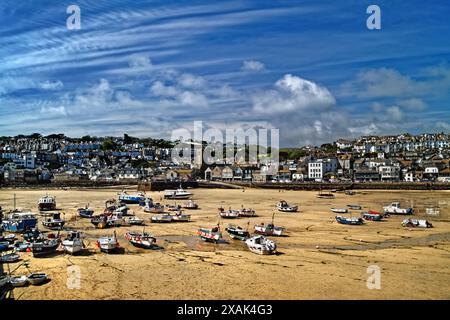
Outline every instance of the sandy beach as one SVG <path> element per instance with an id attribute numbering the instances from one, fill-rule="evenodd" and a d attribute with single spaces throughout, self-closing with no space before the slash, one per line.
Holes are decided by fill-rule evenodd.
<path id="1" fill-rule="evenodd" d="M 20 275 L 32 272 L 47 272 L 52 280 L 48 284 L 14 289 L 15 299 L 263 299 L 450 299 L 450 191 L 358 191 L 352 196 L 337 192 L 335 199 L 317 199 L 317 192 L 256 189 L 191 189 L 200 209 L 190 211 L 192 223 L 153 224 L 149 222 L 150 215 L 137 205 L 129 205 L 131 211 L 147 221 L 145 230 L 156 236 L 160 250 L 146 250 L 135 248 L 123 238 L 128 230 L 142 231 L 142 227 L 123 226 L 118 228 L 98 230 L 88 220 L 76 217 L 76 209 L 87 204 L 98 214 L 103 211 L 105 200 L 116 196 L 120 189 L 82 190 L 19 190 L 5 189 L 0 191 L 0 204 L 5 211 L 13 208 L 13 194 L 16 194 L 18 208 L 29 209 L 38 214 L 37 200 L 46 193 L 56 196 L 58 210 L 65 213 L 66 228 L 74 228 L 85 233 L 88 252 L 79 256 L 72 256 L 62 253 L 52 258 L 33 258 L 31 253 L 21 253 L 21 262 L 8 265 L 11 270 L 25 260 L 29 261 L 28 271 L 23 265 L 14 273 Z M 224 229 L 229 222 L 244 227 L 271 221 L 277 202 L 282 199 L 293 204 L 298 204 L 300 209 L 297 213 L 275 213 L 274 224 L 287 228 L 287 237 L 270 237 L 278 243 L 278 255 L 262 256 L 251 253 L 243 242 L 230 239 Z M 381 222 L 368 221 L 362 226 L 339 225 L 336 221 L 330 207 L 344 207 L 348 204 L 361 204 L 364 210 L 378 210 L 393 201 L 400 201 L 403 206 L 413 206 L 416 212 L 415 217 L 427 219 L 435 226 L 429 229 L 411 229 L 400 226 L 404 216 L 392 216 Z M 226 208 L 239 209 L 241 205 L 255 209 L 258 217 L 220 221 L 225 241 L 218 244 L 204 243 L 195 234 L 198 227 L 212 227 L 219 221 L 217 208 L 222 205 Z M 116 230 L 120 244 L 126 249 L 124 254 L 101 254 L 94 243 L 100 235 L 111 235 Z M 381 269 L 381 289 L 367 289 L 367 268 L 374 265 Z M 69 266 L 78 266 L 81 273 L 80 287 L 71 289 L 67 286 Z M 154 201 L 166 204 L 175 201 L 161 200 L 163 192 L 146 192 Z M 359 217 L 360 211 L 354 210 L 351 215 Z"/>

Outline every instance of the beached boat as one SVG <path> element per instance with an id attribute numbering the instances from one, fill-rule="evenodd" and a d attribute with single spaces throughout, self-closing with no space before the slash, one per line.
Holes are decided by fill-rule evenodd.
<path id="1" fill-rule="evenodd" d="M 116 208 L 113 213 L 122 214 L 120 215 L 125 216 L 129 215 L 128 212 L 129 212 L 129 208 L 126 204 L 122 204 L 122 205 Z"/>
<path id="2" fill-rule="evenodd" d="M 91 220 L 91 222 L 96 228 L 101 229 L 111 227 L 117 227 L 122 225 L 124 220 L 123 221 L 122 213 L 120 212 L 114 212 L 113 214 L 109 215 L 105 215 L 105 214 L 97 216 L 94 216 Z"/>
<path id="3" fill-rule="evenodd" d="M 142 225 L 144 224 L 144 220 L 136 216 L 131 216 L 133 217 L 129 217 L 125 219 L 125 222 L 130 225 Z"/>
<path id="4" fill-rule="evenodd" d="M 361 216 L 362 216 L 363 219 L 373 221 L 381 221 L 383 218 L 383 214 L 381 213 L 375 213 L 371 211 L 367 212 L 363 212 Z"/>
<path id="5" fill-rule="evenodd" d="M 9 250 L 10 243 L 7 241 L 0 241 L 0 251 L 4 251 Z"/>
<path id="6" fill-rule="evenodd" d="M 78 208 L 77 211 L 79 216 L 83 218 L 92 218 L 93 214 L 94 214 L 94 210 L 89 208 L 87 206 L 84 208 Z"/>
<path id="7" fill-rule="evenodd" d="M 25 241 L 16 241 L 14 244 L 14 250 L 20 252 L 25 252 L 30 248 L 31 250 L 32 244 L 32 243 Z"/>
<path id="8" fill-rule="evenodd" d="M 337 222 L 341 224 L 352 225 L 361 225 L 365 222 L 364 221 L 362 218 L 358 217 L 348 217 L 336 216 L 335 218 Z"/>
<path id="9" fill-rule="evenodd" d="M 165 190 L 164 197 L 166 199 L 189 199 L 193 194 L 184 190 L 181 186 L 178 189 L 174 190 Z"/>
<path id="10" fill-rule="evenodd" d="M 117 239 L 116 233 L 114 231 L 113 236 L 107 236 L 99 238 L 97 242 L 96 243 L 98 248 L 103 252 L 104 252 L 108 253 L 117 251 L 120 248 L 119 243 Z"/>
<path id="11" fill-rule="evenodd" d="M 290 205 L 284 200 L 282 200 L 278 202 L 277 207 L 278 211 L 285 212 L 297 212 L 298 208 L 298 206 L 296 205 Z"/>
<path id="12" fill-rule="evenodd" d="M 20 259 L 20 255 L 15 253 L 10 253 L 8 254 L 7 254 L 0 256 L 0 263 L 13 263 L 19 260 Z"/>
<path id="13" fill-rule="evenodd" d="M 47 228 L 53 230 L 61 230 L 63 227 L 65 223 L 65 220 L 61 219 L 61 213 L 57 212 L 55 214 L 54 212 L 51 218 L 48 218 L 43 221 L 42 220 L 42 225 Z"/>
<path id="14" fill-rule="evenodd" d="M 16 239 L 16 235 L 14 234 L 8 234 L 4 236 L 0 236 L 0 242 L 6 241 L 10 243 L 11 244 L 13 244 L 14 243 Z"/>
<path id="15" fill-rule="evenodd" d="M 83 250 L 84 245 L 82 240 L 82 236 L 81 232 L 77 231 L 70 231 L 67 235 L 67 236 L 62 242 L 62 244 L 64 251 L 70 254 L 74 254 L 79 252 Z"/>
<path id="16" fill-rule="evenodd" d="M 41 197 L 38 201 L 38 207 L 39 211 L 44 211 L 55 210 L 56 208 L 56 198 L 51 196 L 45 195 L 47 196 Z"/>
<path id="17" fill-rule="evenodd" d="M 53 239 L 46 239 L 38 242 L 34 242 L 31 247 L 32 249 L 33 257 L 44 257 L 49 256 L 55 253 L 60 244 L 60 242 L 59 238 L 55 238 Z"/>
<path id="18" fill-rule="evenodd" d="M 206 228 L 199 228 L 197 231 L 197 233 L 203 241 L 212 242 L 213 242 L 217 243 L 222 237 L 222 236 L 219 225 L 210 229 Z"/>
<path id="19" fill-rule="evenodd" d="M 151 206 L 147 206 L 147 204 L 144 208 L 144 212 L 153 213 L 163 213 L 164 211 L 164 206 L 159 203 L 156 203 Z"/>
<path id="20" fill-rule="evenodd" d="M 361 205 L 353 204 L 348 204 L 347 207 L 352 210 L 361 210 L 362 208 L 362 206 Z"/>
<path id="21" fill-rule="evenodd" d="M 134 246 L 140 248 L 147 249 L 151 249 L 154 245 L 157 239 L 150 234 L 145 232 L 140 233 L 131 231 L 125 234 L 125 238 Z"/>
<path id="22" fill-rule="evenodd" d="M 125 191 L 119 193 L 118 201 L 121 202 L 129 204 L 138 204 L 145 201 L 145 197 L 146 198 L 144 193 L 140 192 L 136 194 L 129 194 Z"/>
<path id="23" fill-rule="evenodd" d="M 432 228 L 433 226 L 428 220 L 420 219 L 406 219 L 402 221 L 402 226 L 404 227 L 423 228 Z"/>
<path id="24" fill-rule="evenodd" d="M 255 217 L 257 216 L 255 210 L 251 208 L 243 208 L 243 206 L 239 212 L 239 217 Z"/>
<path id="25" fill-rule="evenodd" d="M 409 215 L 413 214 L 413 209 L 411 208 L 401 208 L 400 206 L 400 202 L 392 202 L 390 205 L 383 207 L 385 215 L 386 214 L 392 214 Z"/>
<path id="26" fill-rule="evenodd" d="M 167 213 L 163 214 L 161 214 L 152 216 L 151 218 L 151 222 L 154 223 L 168 223 L 172 222 L 173 219 L 171 214 Z"/>
<path id="27" fill-rule="evenodd" d="M 326 199 L 334 199 L 335 197 L 335 195 L 331 193 L 326 193 L 320 192 L 317 196 L 317 198 Z"/>
<path id="28" fill-rule="evenodd" d="M 37 241 L 42 240 L 45 238 L 43 233 L 36 228 L 28 228 L 22 235 L 23 239 L 28 242 L 33 242 Z"/>
<path id="29" fill-rule="evenodd" d="M 43 283 L 47 281 L 48 279 L 48 275 L 45 273 L 31 273 L 27 278 L 30 284 L 31 283 L 33 285 L 38 285 Z"/>
<path id="30" fill-rule="evenodd" d="M 228 233 L 231 238 L 244 241 L 250 237 L 250 234 L 247 229 L 245 229 L 239 226 L 237 226 L 230 224 L 225 229 Z"/>
<path id="31" fill-rule="evenodd" d="M 183 214 L 181 210 L 176 213 L 177 214 L 172 215 L 172 222 L 190 222 L 191 216 L 192 215 L 187 214 Z"/>
<path id="32" fill-rule="evenodd" d="M 28 277 L 24 275 L 20 276 L 10 276 L 9 279 L 10 284 L 14 287 L 22 287 L 28 285 L 29 281 L 28 282 Z"/>
<path id="33" fill-rule="evenodd" d="M 265 237 L 261 235 L 257 235 L 248 239 L 245 241 L 250 251 L 257 254 L 264 255 L 268 255 L 276 253 L 277 246 L 275 242 L 266 238 Z"/>
<path id="34" fill-rule="evenodd" d="M 331 208 L 330 210 L 335 213 L 347 213 L 348 211 L 348 209 L 344 208 Z"/>
<path id="35" fill-rule="evenodd" d="M 276 226 L 271 223 L 267 224 L 262 223 L 259 225 L 255 225 L 254 228 L 255 233 L 267 236 L 282 236 L 286 229 L 283 227 Z"/>
<path id="36" fill-rule="evenodd" d="M 166 204 L 165 207 L 167 210 L 168 211 L 179 211 L 183 208 L 182 207 L 181 205 L 175 205 L 177 204 L 172 205 L 170 204 Z"/>
<path id="37" fill-rule="evenodd" d="M 198 209 L 198 204 L 192 200 L 190 200 L 186 202 L 183 206 L 184 209 L 188 209 L 193 210 Z"/>
<path id="38" fill-rule="evenodd" d="M 221 218 L 228 219 L 235 219 L 240 217 L 240 212 L 236 210 L 231 210 L 231 208 L 228 209 L 230 210 L 225 210 L 221 207 L 217 210 L 219 210 L 219 214 Z"/>
<path id="39" fill-rule="evenodd" d="M 38 221 L 35 214 L 31 212 L 13 212 L 7 218 L 2 221 L 2 227 L 4 231 L 11 232 L 22 232 L 29 228 L 34 228 Z"/>

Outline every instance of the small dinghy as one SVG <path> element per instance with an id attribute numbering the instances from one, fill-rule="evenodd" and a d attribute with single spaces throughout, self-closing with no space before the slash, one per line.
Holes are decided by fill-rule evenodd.
<path id="1" fill-rule="evenodd" d="M 79 252 L 83 250 L 84 244 L 83 244 L 81 232 L 75 231 L 70 231 L 67 236 L 62 242 L 62 245 L 64 249 L 64 251 L 70 254 L 74 254 Z"/>
<path id="2" fill-rule="evenodd" d="M 199 228 L 197 232 L 197 233 L 203 241 L 212 242 L 217 243 L 222 237 L 222 236 L 219 225 L 210 229 L 206 228 Z"/>
<path id="3" fill-rule="evenodd" d="M 0 256 L 0 263 L 13 263 L 19 260 L 20 259 L 20 255 L 15 253 L 11 253 Z"/>
<path id="4" fill-rule="evenodd" d="M 31 283 L 33 285 L 38 285 L 43 283 L 48 280 L 48 275 L 44 273 L 32 273 L 34 274 L 30 274 L 27 278 L 30 284 Z"/>
<path id="5" fill-rule="evenodd" d="M 330 210 L 335 213 L 347 213 L 348 211 L 348 209 L 344 208 L 331 208 Z"/>
<path id="6" fill-rule="evenodd" d="M 277 246 L 275 242 L 266 238 L 262 235 L 258 235 L 248 239 L 245 241 L 250 251 L 257 254 L 264 255 L 268 255 L 276 253 Z"/>
<path id="7" fill-rule="evenodd" d="M 154 245 L 156 242 L 156 238 L 151 235 L 151 234 L 144 232 L 141 233 L 137 232 L 130 231 L 125 234 L 125 238 L 134 246 L 140 248 L 147 249 L 151 249 Z"/>
<path id="8" fill-rule="evenodd" d="M 348 204 L 347 207 L 352 210 L 360 210 L 362 209 L 361 205 L 353 204 Z"/>
<path id="9" fill-rule="evenodd" d="M 229 236 L 233 239 L 240 240 L 244 241 L 250 237 L 250 234 L 247 229 L 245 229 L 239 226 L 237 226 L 230 224 L 224 229 L 228 232 Z"/>
<path id="10" fill-rule="evenodd" d="M 57 212 L 55 213 L 53 213 L 52 217 L 44 220 L 43 222 L 42 220 L 42 225 L 47 228 L 53 230 L 61 230 L 63 227 L 65 223 L 65 220 L 61 219 L 61 213 Z"/>
<path id="11" fill-rule="evenodd" d="M 361 225 L 365 222 L 364 221 L 362 218 L 358 217 L 348 217 L 348 218 L 340 216 L 336 216 L 335 218 L 337 222 L 341 224 L 352 225 Z"/>
<path id="12" fill-rule="evenodd" d="M 107 236 L 99 238 L 97 242 L 97 246 L 100 250 L 102 252 L 108 253 L 117 251 L 120 248 L 119 243 L 117 239 L 116 233 L 114 232 L 113 236 Z"/>
<path id="13" fill-rule="evenodd" d="M 10 284 L 14 287 L 22 287 L 28 285 L 29 281 L 28 282 L 28 277 L 24 275 L 20 276 L 13 276 L 9 278 L 9 280 Z"/>
<path id="14" fill-rule="evenodd" d="M 83 218 L 92 218 L 94 213 L 94 210 L 89 208 L 86 205 L 86 208 L 78 208 L 77 211 L 79 216 Z"/>
<path id="15" fill-rule="evenodd" d="M 169 223 L 173 221 L 173 219 L 172 215 L 167 213 L 168 214 L 164 214 L 156 215 L 151 217 L 151 222 L 154 223 Z"/>
<path id="16" fill-rule="evenodd" d="M 144 212 L 153 213 L 164 213 L 164 205 L 163 207 L 160 203 L 156 203 L 151 206 L 147 206 L 147 204 L 144 208 Z"/>
<path id="17" fill-rule="evenodd" d="M 262 235 L 269 236 L 282 236 L 286 229 L 283 227 L 275 226 L 271 223 L 267 224 L 262 223 L 259 225 L 255 225 L 254 228 L 255 233 Z"/>
<path id="18" fill-rule="evenodd" d="M 383 218 L 383 213 L 381 213 L 373 211 L 369 211 L 367 212 L 363 212 L 362 214 L 362 218 L 366 220 L 375 221 L 381 221 Z"/>
<path id="19" fill-rule="evenodd" d="M 133 217 L 130 217 L 126 219 L 125 220 L 127 224 L 132 225 L 142 225 L 144 224 L 144 220 L 136 216 L 131 216 Z"/>
<path id="20" fill-rule="evenodd" d="M 423 228 L 432 228 L 433 226 L 428 220 L 410 219 L 406 219 L 402 221 L 402 226 L 404 227 Z"/>
<path id="21" fill-rule="evenodd" d="M 183 207 L 184 209 L 188 209 L 193 210 L 198 209 L 198 204 L 192 200 L 190 200 L 186 202 Z"/>
<path id="22" fill-rule="evenodd" d="M 228 209 L 230 210 L 225 210 L 221 207 L 217 210 L 219 210 L 219 214 L 221 218 L 228 219 L 235 219 L 240 217 L 240 212 L 236 210 L 231 210 L 231 208 Z"/>
<path id="23" fill-rule="evenodd" d="M 243 206 L 239 212 L 239 217 L 255 217 L 257 216 L 255 210 L 251 208 L 243 208 Z"/>
<path id="24" fill-rule="evenodd" d="M 297 212 L 298 208 L 298 206 L 296 205 L 290 205 L 284 200 L 280 200 L 282 201 L 278 202 L 277 207 L 278 211 L 285 212 Z"/>
<path id="25" fill-rule="evenodd" d="M 43 257 L 51 255 L 55 253 L 60 244 L 60 242 L 59 238 L 54 238 L 56 239 L 46 239 L 38 242 L 34 242 L 32 245 L 32 249 L 33 257 L 40 258 L 38 257 Z"/>
<path id="26" fill-rule="evenodd" d="M 17 241 L 16 243 L 15 241 L 14 247 L 15 251 L 21 252 L 25 252 L 30 248 L 32 247 L 32 243 L 25 241 Z"/>

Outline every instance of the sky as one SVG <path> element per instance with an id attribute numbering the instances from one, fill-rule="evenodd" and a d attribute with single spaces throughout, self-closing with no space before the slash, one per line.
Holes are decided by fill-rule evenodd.
<path id="1" fill-rule="evenodd" d="M 124 132 L 137 137 L 170 138 L 176 128 L 193 128 L 193 121 L 203 121 L 203 128 L 275 128 L 280 130 L 280 146 L 292 147 L 330 142 L 340 138 L 355 138 L 362 135 L 437 132 L 450 132 L 450 1 L 296 1 L 292 0 L 250 1 L 118 1 L 17 1 L 1 0 L 0 8 L 0 135 L 64 133 L 69 136 L 98 135 L 122 136 Z M 381 11 L 381 29 L 369 30 L 365 22 L 369 18 L 367 6 L 377 4 Z M 72 3 L 80 7 L 80 29 L 69 29 L 65 21 L 72 15 L 66 11 Z"/>

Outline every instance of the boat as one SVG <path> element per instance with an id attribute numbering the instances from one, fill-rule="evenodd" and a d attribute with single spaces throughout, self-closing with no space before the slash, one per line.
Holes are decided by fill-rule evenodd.
<path id="1" fill-rule="evenodd" d="M 337 222 L 341 224 L 354 225 L 361 225 L 365 222 L 364 221 L 362 218 L 358 217 L 348 217 L 348 218 L 340 216 L 336 216 L 335 218 Z"/>
<path id="2" fill-rule="evenodd" d="M 120 212 L 115 212 L 109 215 L 107 215 L 103 214 L 98 216 L 94 216 L 91 220 L 91 222 L 96 228 L 101 229 L 111 227 L 117 227 L 123 224 L 123 220 L 122 213 Z"/>
<path id="3" fill-rule="evenodd" d="M 347 207 L 352 210 L 361 210 L 362 208 L 362 206 L 355 204 L 348 204 Z"/>
<path id="4" fill-rule="evenodd" d="M 280 200 L 282 201 L 278 202 L 277 207 L 278 211 L 285 212 L 297 212 L 298 208 L 298 206 L 296 205 L 293 206 L 288 204 L 285 200 Z"/>
<path id="5" fill-rule="evenodd" d="M 10 243 L 7 241 L 1 241 L 0 244 L 0 251 L 4 251 L 9 250 Z"/>
<path id="6" fill-rule="evenodd" d="M 331 208 L 330 210 L 335 213 L 347 213 L 348 211 L 348 209 L 344 208 Z"/>
<path id="7" fill-rule="evenodd" d="M 38 201 L 38 207 L 39 211 L 44 211 L 55 210 L 56 208 L 56 198 L 51 196 L 45 195 L 47 196 L 41 197 Z"/>
<path id="8" fill-rule="evenodd" d="M 85 218 L 92 218 L 93 214 L 94 214 L 94 210 L 89 208 L 86 205 L 86 208 L 78 208 L 77 211 L 79 216 Z"/>
<path id="9" fill-rule="evenodd" d="M 119 213 L 124 216 L 127 216 L 128 214 L 129 207 L 125 204 L 124 204 L 120 206 L 115 209 L 113 213 Z"/>
<path id="10" fill-rule="evenodd" d="M 229 224 L 225 229 L 228 233 L 229 235 L 232 239 L 243 240 L 243 241 L 249 238 L 250 236 L 250 234 L 247 229 L 243 229 L 242 227 Z"/>
<path id="11" fill-rule="evenodd" d="M 250 251 L 257 254 L 264 255 L 268 255 L 276 253 L 277 246 L 275 242 L 266 238 L 265 237 L 261 235 L 257 235 L 248 239 L 245 241 Z"/>
<path id="12" fill-rule="evenodd" d="M 147 249 L 151 249 L 154 245 L 157 239 L 150 234 L 145 232 L 140 233 L 131 231 L 125 234 L 125 238 L 134 246 L 140 248 Z"/>
<path id="13" fill-rule="evenodd" d="M 267 224 L 262 223 L 259 225 L 255 225 L 254 228 L 255 233 L 267 236 L 282 236 L 286 229 L 283 227 L 276 226 L 271 223 Z"/>
<path id="14" fill-rule="evenodd" d="M 172 222 L 189 222 L 191 218 L 191 215 L 187 214 L 183 214 L 181 210 L 180 211 L 173 215 L 172 216 Z"/>
<path id="15" fill-rule="evenodd" d="M 163 207 L 160 203 L 156 203 L 151 206 L 147 206 L 147 204 L 144 208 L 144 212 L 153 213 L 163 213 L 164 211 L 164 205 Z"/>
<path id="16" fill-rule="evenodd" d="M 231 210 L 231 208 L 228 209 L 230 210 L 225 210 L 221 207 L 217 210 L 219 210 L 219 214 L 221 218 L 228 219 L 235 219 L 240 217 L 240 212 L 236 210 Z"/>
<path id="17" fill-rule="evenodd" d="M 255 210 L 251 208 L 243 208 L 243 206 L 239 212 L 239 217 L 255 217 L 257 216 Z"/>
<path id="18" fill-rule="evenodd" d="M 0 263 L 13 263 L 19 260 L 20 259 L 20 255 L 15 253 L 11 253 L 0 256 Z"/>
<path id="19" fill-rule="evenodd" d="M 370 212 L 363 212 L 362 214 L 362 218 L 366 220 L 377 221 L 381 221 L 383 218 L 383 214 L 381 213 L 376 213 L 372 211 L 368 211 Z"/>
<path id="20" fill-rule="evenodd" d="M 32 243 L 25 241 L 16 241 L 14 244 L 14 250 L 20 252 L 25 252 L 30 248 L 31 250 L 32 244 Z"/>
<path id="21" fill-rule="evenodd" d="M 9 235 L 1 236 L 0 238 L 0 242 L 6 241 L 10 243 L 11 244 L 13 244 L 14 243 L 16 239 L 16 235 L 14 234 L 7 234 Z"/>
<path id="22" fill-rule="evenodd" d="M 65 220 L 61 219 L 61 213 L 57 212 L 55 214 L 54 212 L 51 218 L 48 218 L 43 221 L 42 220 L 42 225 L 47 228 L 53 230 L 61 230 L 63 227 L 65 223 Z"/>
<path id="23" fill-rule="evenodd" d="M 163 214 L 157 215 L 155 215 L 151 217 L 151 222 L 154 223 L 167 223 L 172 222 L 173 219 L 171 214 L 167 213 Z"/>
<path id="24" fill-rule="evenodd" d="M 60 244 L 60 242 L 59 238 L 56 238 L 52 239 L 46 239 L 38 242 L 34 242 L 32 245 L 31 250 L 32 248 L 33 257 L 43 257 L 51 255 L 55 253 Z"/>
<path id="25" fill-rule="evenodd" d="M 318 193 L 317 198 L 328 199 L 334 199 L 335 197 L 335 195 L 331 193 L 327 193 L 319 192 L 319 195 Z"/>
<path id="26" fill-rule="evenodd" d="M 189 199 L 193 194 L 184 190 L 180 185 L 178 189 L 174 190 L 165 190 L 164 197 L 166 199 Z"/>
<path id="27" fill-rule="evenodd" d="M 198 209 L 198 204 L 192 200 L 188 200 L 184 205 L 183 207 L 184 209 L 188 209 L 193 210 Z"/>
<path id="28" fill-rule="evenodd" d="M 433 226 L 428 220 L 420 219 L 422 220 L 416 219 L 406 219 L 402 221 L 402 226 L 405 227 L 409 227 L 426 228 L 432 228 Z"/>
<path id="29" fill-rule="evenodd" d="M 128 204 L 140 204 L 140 203 L 145 201 L 146 197 L 144 193 L 140 192 L 136 194 L 128 194 L 126 191 L 122 191 L 119 195 L 118 199 L 120 203 L 121 202 Z"/>
<path id="30" fill-rule="evenodd" d="M 48 275 L 44 273 L 32 273 L 34 274 L 30 274 L 27 278 L 30 284 L 31 283 L 33 285 L 38 285 L 43 283 L 47 281 L 48 279 Z"/>
<path id="31" fill-rule="evenodd" d="M 120 247 L 116 235 L 115 231 L 113 235 L 114 236 L 107 236 L 99 238 L 96 244 L 100 251 L 108 253 L 117 251 Z"/>
<path id="32" fill-rule="evenodd" d="M 132 225 L 142 225 L 144 224 L 144 220 L 136 216 L 131 216 L 133 217 L 126 218 L 125 221 L 127 224 Z"/>
<path id="33" fill-rule="evenodd" d="M 213 242 L 217 243 L 222 237 L 222 236 L 219 225 L 210 229 L 206 228 L 199 228 L 197 231 L 197 233 L 203 241 L 212 242 Z"/>
<path id="34" fill-rule="evenodd" d="M 351 196 L 355 194 L 356 193 L 352 190 L 346 190 L 345 193 L 346 195 L 350 195 Z"/>
<path id="35" fill-rule="evenodd" d="M 38 221 L 35 214 L 31 212 L 12 212 L 7 219 L 2 220 L 2 227 L 4 231 L 11 232 L 22 232 L 29 228 L 34 228 Z"/>
<path id="36" fill-rule="evenodd" d="M 386 214 L 394 214 L 409 215 L 413 214 L 413 209 L 411 208 L 401 208 L 400 206 L 400 202 L 392 202 L 390 205 L 383 207 L 385 215 Z"/>
<path id="37" fill-rule="evenodd" d="M 29 281 L 28 282 L 28 277 L 24 275 L 20 276 L 10 276 L 9 279 L 10 284 L 14 287 L 22 287 L 28 285 Z"/>
<path id="38" fill-rule="evenodd" d="M 24 240 L 28 242 L 33 242 L 41 240 L 45 239 L 44 238 L 44 236 L 42 232 L 41 232 L 36 228 L 28 228 L 22 235 Z"/>
<path id="39" fill-rule="evenodd" d="M 166 206 L 165 206 L 168 211 L 180 211 L 182 209 L 181 205 L 179 205 L 173 204 L 175 205 L 166 204 Z"/>
<path id="40" fill-rule="evenodd" d="M 83 250 L 84 245 L 82 240 L 82 236 L 81 232 L 77 231 L 70 231 L 62 242 L 62 245 L 65 252 L 70 254 L 74 254 L 79 252 Z"/>

